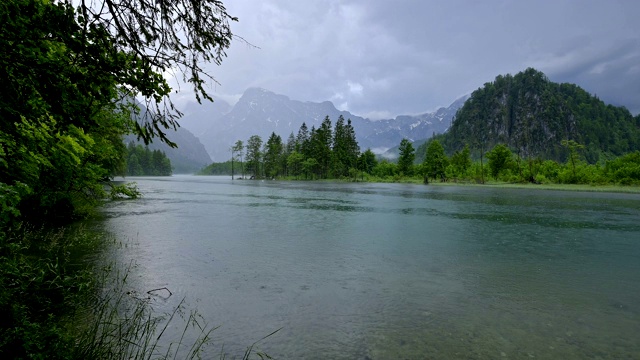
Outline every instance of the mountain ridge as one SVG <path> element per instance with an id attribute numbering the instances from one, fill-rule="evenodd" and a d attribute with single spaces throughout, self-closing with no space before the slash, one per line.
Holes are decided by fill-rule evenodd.
<path id="1" fill-rule="evenodd" d="M 468 145 L 472 148 L 487 150 L 499 143 L 503 143 L 524 158 L 540 158 L 564 161 L 569 150 L 562 145 L 563 141 L 572 140 L 585 147 L 583 152 L 587 161 L 591 163 L 640 149 L 640 115 L 635 117 L 624 107 L 618 107 L 608 104 L 574 84 L 551 82 L 545 74 L 531 68 L 513 75 L 498 75 L 495 80 L 474 91 L 457 113 L 449 131 L 441 137 L 442 142 L 450 153 Z"/>
<path id="2" fill-rule="evenodd" d="M 286 95 L 278 94 L 262 88 L 253 87 L 246 90 L 238 101 L 229 111 L 222 115 L 208 114 L 208 120 L 198 119 L 189 114 L 180 124 L 188 128 L 199 122 L 209 121 L 209 127 L 198 136 L 213 160 L 217 162 L 226 161 L 230 155 L 229 148 L 238 140 L 246 141 L 251 135 L 258 135 L 265 139 L 273 132 L 286 139 L 290 133 L 296 134 L 304 121 L 309 129 L 313 126 L 317 128 L 327 115 L 333 123 L 341 116 L 351 120 L 360 146 L 362 150 L 369 148 L 382 152 L 398 144 L 404 137 L 416 140 L 444 132 L 449 126 L 455 112 L 464 102 L 466 96 L 456 100 L 448 107 L 442 107 L 433 112 L 415 115 L 400 115 L 393 119 L 370 120 L 346 111 L 338 110 L 331 101 L 317 102 L 293 100 Z M 191 115 L 201 113 L 191 108 L 183 110 Z"/>

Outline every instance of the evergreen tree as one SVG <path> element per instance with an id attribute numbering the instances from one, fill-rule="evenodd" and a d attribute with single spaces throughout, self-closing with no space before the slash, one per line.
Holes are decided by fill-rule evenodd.
<path id="1" fill-rule="evenodd" d="M 244 168 L 243 159 L 244 151 L 243 153 L 244 148 L 244 144 L 241 140 L 237 140 L 235 144 L 233 145 L 232 150 L 235 155 L 239 160 L 240 164 L 241 174 L 242 178 L 244 178 Z M 233 174 L 233 169 L 232 172 Z"/>
<path id="2" fill-rule="evenodd" d="M 303 154 L 306 157 L 310 156 L 310 135 L 309 131 L 305 122 L 303 122 L 298 132 L 296 139 L 296 151 Z"/>
<path id="3" fill-rule="evenodd" d="M 258 179 L 260 176 L 260 167 L 262 156 L 261 148 L 263 142 L 260 136 L 254 135 L 248 139 L 246 147 L 246 159 L 248 170 L 253 174 L 253 178 Z"/>
<path id="4" fill-rule="evenodd" d="M 322 178 L 327 178 L 332 154 L 332 132 L 331 121 L 327 115 L 318 129 L 312 128 L 310 139 L 311 156 L 307 156 L 307 158 L 312 157 L 315 159 L 318 165 L 317 170 L 317 175 Z"/>
<path id="5" fill-rule="evenodd" d="M 304 160 L 304 156 L 300 153 L 294 150 L 287 158 L 287 164 L 289 171 L 289 175 L 291 175 L 297 178 L 301 174 L 302 170 L 302 164 Z"/>
<path id="6" fill-rule="evenodd" d="M 280 164 L 282 164 L 281 159 L 283 152 L 283 146 L 281 137 L 273 132 L 270 136 L 265 145 L 264 158 L 264 169 L 265 175 L 269 178 L 274 178 L 280 175 L 282 169 Z"/>
<path id="7" fill-rule="evenodd" d="M 411 142 L 408 139 L 404 138 L 401 141 L 399 148 L 400 153 L 398 161 L 398 171 L 402 174 L 406 176 L 413 176 L 413 164 L 415 157 L 415 151 Z"/>
<path id="8" fill-rule="evenodd" d="M 286 177 L 287 176 L 291 175 L 289 167 L 288 159 L 291 154 L 296 151 L 297 146 L 296 139 L 292 131 L 291 132 L 284 147 L 284 151 L 281 158 L 283 173 Z"/>
<path id="9" fill-rule="evenodd" d="M 345 128 L 346 137 L 345 139 L 347 152 L 346 163 L 349 168 L 357 168 L 357 163 L 360 153 L 360 148 L 356 139 L 355 130 L 352 124 L 351 119 L 348 119 Z"/>
<path id="10" fill-rule="evenodd" d="M 367 150 L 360 155 L 359 159 L 360 167 L 359 167 L 362 171 L 366 173 L 371 174 L 373 169 L 377 164 L 377 160 L 375 154 L 368 148 Z"/>
<path id="11" fill-rule="evenodd" d="M 341 114 L 336 122 L 333 134 L 333 144 L 331 162 L 331 172 L 334 177 L 340 177 L 347 176 L 349 167 L 347 163 L 350 160 L 348 159 L 347 136 L 343 117 Z"/>

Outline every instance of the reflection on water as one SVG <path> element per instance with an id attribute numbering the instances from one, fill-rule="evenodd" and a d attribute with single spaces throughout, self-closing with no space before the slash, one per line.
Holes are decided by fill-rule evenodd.
<path id="1" fill-rule="evenodd" d="M 105 228 L 132 244 L 108 254 L 121 264 L 137 262 L 133 285 L 143 291 L 165 286 L 176 295 L 153 304 L 160 311 L 171 309 L 184 297 L 213 325 L 221 325 L 213 337 L 231 355 L 242 353 L 245 347 L 276 329 L 283 329 L 258 347 L 276 358 L 412 359 L 433 358 L 601 358 L 605 359 L 640 358 L 640 233 L 640 195 L 607 194 L 389 184 L 235 181 L 212 177 L 176 177 L 136 179 L 145 196 L 141 200 L 113 202 L 105 206 Z M 220 354 L 218 346 L 210 354 Z"/>

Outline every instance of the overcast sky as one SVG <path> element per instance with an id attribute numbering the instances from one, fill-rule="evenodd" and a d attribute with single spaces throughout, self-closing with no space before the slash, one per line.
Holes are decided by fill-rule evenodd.
<path id="1" fill-rule="evenodd" d="M 373 119 L 394 117 L 401 114 L 418 114 L 448 105 L 461 96 L 471 92 L 501 74 L 516 73 L 531 66 L 545 73 L 551 81 L 575 83 L 609 103 L 626 106 L 634 115 L 640 113 L 640 0 L 554 0 L 544 1 L 494 0 L 470 1 L 372 0 L 225 0 L 225 4 L 230 14 L 239 18 L 239 22 L 232 24 L 232 32 L 259 48 L 235 40 L 222 66 L 210 69 L 220 84 L 212 87 L 215 96 L 233 103 L 249 87 L 260 87 L 303 101 L 331 101 L 340 109 Z"/>

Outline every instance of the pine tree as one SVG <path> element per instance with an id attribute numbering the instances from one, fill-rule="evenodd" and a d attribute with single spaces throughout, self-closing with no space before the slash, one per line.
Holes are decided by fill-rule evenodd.
<path id="1" fill-rule="evenodd" d="M 399 148 L 400 154 L 398 161 L 398 171 L 402 174 L 406 176 L 413 176 L 413 163 L 415 159 L 415 150 L 411 142 L 408 139 L 404 138 L 401 141 Z"/>

